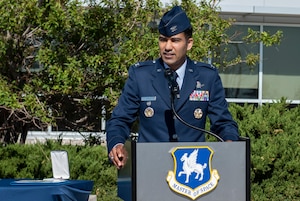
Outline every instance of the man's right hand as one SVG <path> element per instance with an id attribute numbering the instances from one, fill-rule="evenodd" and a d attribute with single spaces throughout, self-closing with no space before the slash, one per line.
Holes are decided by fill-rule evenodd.
<path id="1" fill-rule="evenodd" d="M 116 144 L 118 145 L 114 146 L 112 150 L 110 151 L 109 156 L 110 159 L 114 164 L 117 168 L 118 169 L 120 169 L 125 166 L 126 163 L 128 158 L 128 154 L 126 149 L 125 148 L 124 144 Z"/>

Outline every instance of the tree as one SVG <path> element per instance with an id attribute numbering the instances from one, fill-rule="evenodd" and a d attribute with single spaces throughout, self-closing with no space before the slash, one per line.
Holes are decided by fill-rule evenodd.
<path id="1" fill-rule="evenodd" d="M 2 142 L 15 143 L 21 134 L 21 142 L 25 141 L 27 130 L 35 128 L 43 129 L 50 124 L 58 129 L 68 129 L 76 131 L 94 131 L 100 129 L 99 119 L 103 115 L 103 107 L 108 117 L 111 109 L 116 103 L 127 76 L 127 70 L 129 66 L 139 61 L 158 58 L 159 54 L 157 43 L 157 23 L 165 10 L 159 0 L 98 0 L 88 0 L 84 2 L 73 0 L 58 1 L 16 0 L 11 0 L 8 4 L 5 0 L 0 2 L 0 13 L 2 17 L 0 21 L 0 113 L 1 119 L 0 136 L 2 136 Z M 230 36 L 226 34 L 226 30 L 231 26 L 233 21 L 220 19 L 216 0 L 198 2 L 191 0 L 183 0 L 182 5 L 190 17 L 195 31 L 194 37 L 195 43 L 189 57 L 199 60 L 204 60 L 208 58 L 218 58 L 220 54 L 220 49 L 228 43 Z M 280 37 L 280 33 L 273 36 L 250 31 L 247 40 L 253 43 L 263 39 L 273 45 Z M 258 57 L 254 55 L 249 61 L 242 58 L 231 61 L 216 59 L 214 65 L 219 66 L 229 65 L 233 62 L 246 62 L 250 64 L 257 62 Z"/>

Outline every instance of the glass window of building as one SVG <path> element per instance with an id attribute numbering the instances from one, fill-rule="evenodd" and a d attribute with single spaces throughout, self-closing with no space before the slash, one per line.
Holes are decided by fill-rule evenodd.
<path id="1" fill-rule="evenodd" d="M 229 66 L 224 66 L 224 65 L 219 68 L 220 76 L 222 80 L 225 89 L 226 97 L 229 98 L 252 99 L 258 99 L 258 65 L 251 67 L 246 64 L 247 63 L 242 62 L 235 65 Z M 248 26 L 239 25 L 235 25 L 227 32 L 231 38 L 230 42 L 221 52 L 221 59 L 228 61 L 234 60 L 237 57 L 241 57 L 242 60 L 245 60 L 246 56 L 251 53 L 255 54 L 259 54 L 259 44 L 248 44 L 243 42 L 243 38 L 248 34 L 248 28 L 258 31 L 260 27 L 247 25 Z"/>
<path id="2" fill-rule="evenodd" d="M 275 33 L 278 29 L 283 31 L 283 37 L 281 42 L 279 45 L 270 47 L 264 47 L 263 54 L 263 89 L 262 91 L 263 99 L 275 99 L 277 100 L 283 97 L 287 98 L 289 100 L 300 100 L 300 41 L 299 37 L 300 33 L 300 27 L 290 27 L 268 26 L 264 26 L 264 31 L 267 31 L 271 33 Z"/>

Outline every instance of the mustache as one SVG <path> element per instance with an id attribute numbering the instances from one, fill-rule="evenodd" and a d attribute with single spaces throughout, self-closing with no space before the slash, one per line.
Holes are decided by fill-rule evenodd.
<path id="1" fill-rule="evenodd" d="M 162 54 L 165 55 L 175 55 L 175 53 L 171 52 L 164 51 Z"/>

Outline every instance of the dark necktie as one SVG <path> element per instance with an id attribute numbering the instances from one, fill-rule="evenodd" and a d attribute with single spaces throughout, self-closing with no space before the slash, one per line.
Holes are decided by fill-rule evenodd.
<path id="1" fill-rule="evenodd" d="M 173 81 L 172 86 L 173 84 L 172 88 L 173 88 L 172 90 L 174 94 L 174 97 L 178 98 L 176 99 L 180 98 L 179 90 L 179 86 L 177 82 L 178 75 L 174 70 L 172 73 L 173 79 Z"/>

